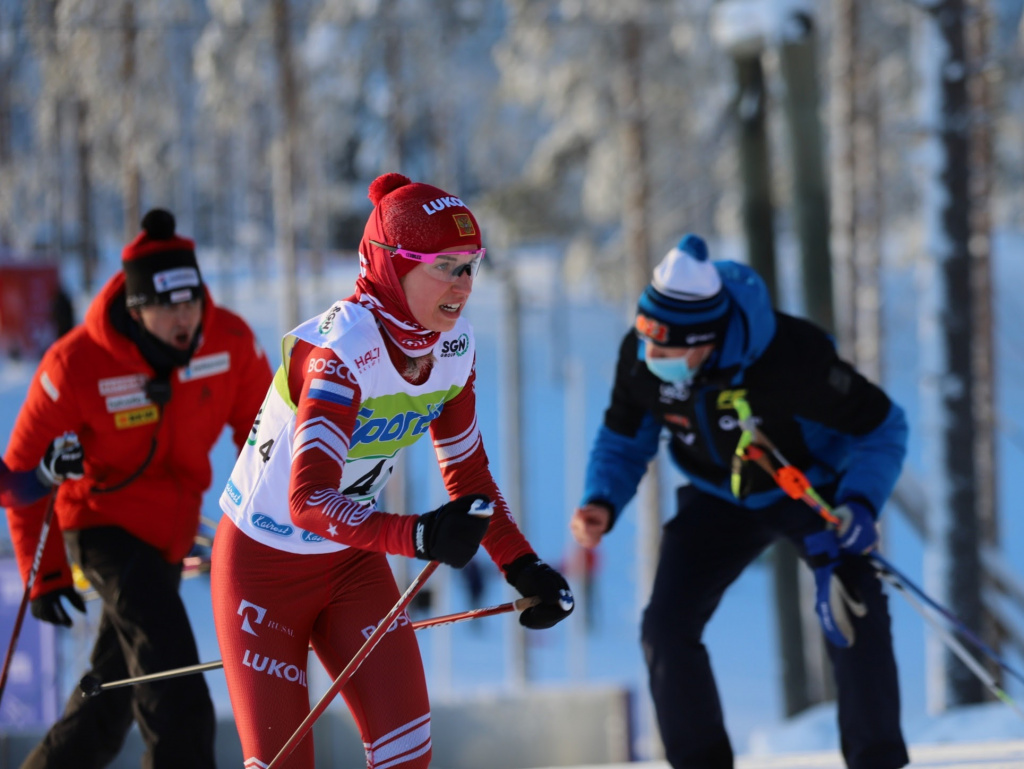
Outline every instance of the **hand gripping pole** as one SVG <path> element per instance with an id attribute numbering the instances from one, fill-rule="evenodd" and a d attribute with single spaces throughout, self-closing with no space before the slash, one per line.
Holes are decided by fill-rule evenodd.
<path id="1" fill-rule="evenodd" d="M 1011 666 L 976 634 L 954 613 L 937 602 L 900 572 L 877 549 L 866 554 L 881 579 L 896 589 L 933 629 L 942 640 L 998 699 L 1004 702 L 1024 719 L 1024 712 L 996 683 L 994 678 L 977 662 L 950 631 L 939 623 L 918 600 L 925 602 L 930 609 L 945 619 L 957 633 L 971 643 L 984 655 L 1019 680 L 1024 681 L 1024 676 Z M 762 467 L 791 498 L 803 501 L 831 526 L 837 525 L 838 521 L 831 508 L 810 483 L 802 471 L 789 463 L 773 443 L 759 428 L 745 399 L 736 399 L 735 405 L 743 432 L 736 451 L 737 456 L 741 461 L 752 460 Z M 757 450 L 758 443 L 771 453 L 774 462 L 766 461 L 765 453 Z M 737 473 L 733 473 L 734 494 L 738 486 Z"/>

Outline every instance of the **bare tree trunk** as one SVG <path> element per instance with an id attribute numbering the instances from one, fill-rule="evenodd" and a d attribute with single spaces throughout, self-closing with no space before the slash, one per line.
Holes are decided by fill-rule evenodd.
<path id="1" fill-rule="evenodd" d="M 974 395 L 976 499 L 980 543 L 985 546 L 998 547 L 1000 540 L 996 491 L 998 482 L 996 449 L 993 321 L 992 299 L 990 199 L 992 195 L 993 163 L 992 121 L 996 115 L 989 76 L 991 51 L 992 13 L 988 0 L 968 0 L 970 22 L 966 29 L 966 42 L 970 76 L 968 90 L 972 113 L 978 118 L 972 121 L 971 154 L 971 224 L 970 247 L 972 286 L 974 304 L 973 329 L 971 337 Z M 981 628 L 986 641 L 994 648 L 998 648 L 1001 638 L 993 619 L 987 615 Z M 1002 673 L 998 665 L 990 664 L 990 672 L 997 676 Z"/>
<path id="2" fill-rule="evenodd" d="M 513 262 L 500 271 L 502 289 L 501 356 L 500 373 L 502 384 L 501 390 L 503 464 L 502 475 L 506 480 L 504 495 L 520 529 L 528 536 L 528 517 L 525 502 L 523 464 L 524 453 L 523 440 L 524 410 L 522 390 L 523 379 L 522 354 L 522 305 L 517 273 Z M 531 679 L 531 655 L 524 628 L 513 624 L 509 645 L 510 679 L 514 686 L 525 687 Z"/>
<path id="3" fill-rule="evenodd" d="M 385 60 L 386 69 L 391 93 L 388 116 L 388 122 L 391 144 L 387 160 L 389 167 L 380 170 L 403 173 L 406 159 L 405 150 L 407 124 L 404 106 L 404 81 L 402 70 L 405 48 L 402 41 L 403 28 L 401 20 L 398 15 L 398 0 L 385 0 L 382 7 L 382 17 L 388 21 L 384 35 L 384 47 L 389 53 Z"/>
<path id="4" fill-rule="evenodd" d="M 86 293 L 92 293 L 96 280 L 97 255 L 95 229 L 92 213 L 92 201 L 93 191 L 91 161 L 91 139 L 88 128 L 88 104 L 84 98 L 79 98 L 75 105 L 75 132 L 77 152 L 78 176 L 78 210 L 79 254 L 82 264 L 83 288 Z"/>
<path id="5" fill-rule="evenodd" d="M 650 181 L 647 169 L 648 152 L 643 98 L 643 31 L 638 23 L 628 22 L 622 26 L 622 42 L 624 73 L 617 101 L 621 123 L 625 190 L 623 212 L 624 241 L 629 268 L 629 296 L 636 299 L 650 281 L 652 268 L 650 244 L 648 240 L 648 209 L 650 190 Z M 642 582 L 649 588 L 653 581 L 653 571 L 660 541 L 660 504 L 657 491 L 660 487 L 656 462 L 648 468 L 647 483 L 655 492 L 644 499 L 641 514 L 646 522 L 648 541 L 642 549 L 650 557 L 645 561 L 648 572 L 642 575 Z"/>
<path id="6" fill-rule="evenodd" d="M 734 55 L 734 69 L 737 80 L 737 96 L 734 108 L 739 128 L 739 147 L 743 202 L 743 223 L 749 263 L 765 281 L 773 304 L 778 303 L 774 216 L 775 210 L 772 198 L 770 153 L 767 132 L 767 95 L 760 52 L 744 52 Z M 771 551 L 772 578 L 778 640 L 781 655 L 784 707 L 788 717 L 800 713 L 816 701 L 810 691 L 800 604 L 799 560 L 795 548 L 785 539 L 777 541 Z"/>
<path id="7" fill-rule="evenodd" d="M 51 147 L 51 164 L 52 176 L 51 180 L 53 205 L 52 223 L 53 233 L 52 239 L 53 247 L 59 257 L 63 258 L 65 249 L 64 232 L 65 188 L 65 176 L 63 128 L 65 103 L 63 99 L 58 98 L 53 105 L 53 127 Z"/>
<path id="8" fill-rule="evenodd" d="M 774 216 L 775 211 L 771 191 L 771 162 L 767 132 L 767 95 L 761 58 L 759 54 L 734 56 L 734 69 L 737 80 L 737 96 L 734 108 L 739 128 L 740 171 L 742 182 L 742 216 L 749 263 L 765 282 L 773 302 L 778 301 Z"/>
<path id="9" fill-rule="evenodd" d="M 242 137 L 234 156 L 235 167 L 239 169 L 242 178 L 240 183 L 243 199 L 241 218 L 251 230 L 258 223 L 261 228 L 267 220 L 273 217 L 273 210 L 265 210 L 265 198 L 263 186 L 264 176 L 255 162 L 251 159 L 267 157 L 269 139 L 265 121 L 259 109 L 251 104 L 248 110 L 248 119 L 241 130 Z M 260 238 L 247 254 L 252 261 L 252 268 L 260 279 L 266 279 L 268 274 L 268 250 L 264 244 L 266 239 Z"/>
<path id="10" fill-rule="evenodd" d="M 619 115 L 624 173 L 623 228 L 629 287 L 627 295 L 635 301 L 650 281 L 652 269 L 651 246 L 648 239 L 649 221 L 650 175 L 647 167 L 649 154 L 643 85 L 644 81 L 643 53 L 644 47 L 644 30 L 638 22 L 630 21 L 621 26 L 621 38 L 623 73 L 619 81 L 616 101 Z M 638 599 L 646 602 L 649 598 L 654 579 L 661 539 L 661 475 L 657 457 L 649 463 L 638 497 L 638 570 L 637 577 Z M 652 757 L 662 757 L 663 744 L 652 738 L 651 743 Z"/>
<path id="11" fill-rule="evenodd" d="M 124 0 L 121 17 L 123 54 L 122 65 L 121 165 L 125 242 L 129 241 L 137 235 L 141 217 L 141 180 L 138 155 L 135 110 L 137 25 L 134 0 Z"/>
<path id="12" fill-rule="evenodd" d="M 857 113 L 856 100 L 858 79 L 856 62 L 859 51 L 859 23 L 858 0 L 833 0 L 834 19 L 831 58 L 832 106 L 830 138 L 833 148 L 832 201 L 832 223 L 833 267 L 836 285 L 840 287 L 836 297 L 836 336 L 841 350 L 848 354 L 853 350 L 855 337 L 853 317 L 854 293 L 854 268 L 858 212 L 857 169 L 854 128 Z"/>
<path id="13" fill-rule="evenodd" d="M 854 232 L 853 287 L 853 332 L 852 359 L 860 372 L 878 384 L 883 378 L 881 294 L 882 253 L 881 230 L 882 202 L 879 137 L 880 108 L 875 55 L 871 50 L 859 53 L 856 74 L 856 89 L 863 99 L 857 106 L 853 126 L 856 159 L 854 190 L 857 213 Z"/>
<path id="14" fill-rule="evenodd" d="M 840 349 L 870 379 L 878 383 L 881 379 L 880 272 L 881 267 L 879 161 L 877 141 L 877 87 L 874 56 L 861 45 L 859 4 L 855 0 L 833 0 L 834 25 L 831 66 L 832 102 L 830 133 L 833 147 L 832 206 L 832 261 L 835 308 L 835 327 Z"/>
<path id="15" fill-rule="evenodd" d="M 235 183 L 232 147 L 234 142 L 224 135 L 216 135 L 210 138 L 215 149 L 218 175 L 215 192 L 214 236 L 219 254 L 220 266 L 220 292 L 219 301 L 230 308 L 233 304 L 235 297 L 234 270 L 236 266 L 234 249 L 237 215 L 234 204 Z"/>
<path id="16" fill-rule="evenodd" d="M 45 117 L 43 132 L 45 136 L 47 189 L 45 197 L 46 215 L 49 222 L 51 234 L 49 245 L 56 254 L 64 255 L 64 147 L 63 126 L 65 101 L 63 89 L 56 89 L 46 86 L 48 72 L 60 58 L 58 38 L 55 0 L 38 0 L 27 9 L 27 18 L 35 31 L 34 37 L 44 81 L 43 87 L 40 91 L 40 100 L 47 98 L 40 111 Z"/>
<path id="17" fill-rule="evenodd" d="M 784 103 L 790 135 L 793 167 L 795 221 L 799 232 L 805 308 L 808 317 L 831 332 L 836 328 L 832 289 L 829 202 L 824 170 L 821 126 L 818 113 L 820 103 L 817 79 L 817 35 L 814 20 L 810 13 L 793 12 L 788 24 L 791 29 L 802 29 L 802 38 L 791 33 L 780 48 L 780 66 L 786 86 Z"/>
<path id="18" fill-rule="evenodd" d="M 325 253 L 329 247 L 329 208 L 327 191 L 328 187 L 325 164 L 322 160 L 328 156 L 317 141 L 317 147 L 312 150 L 314 163 L 306 165 L 307 179 L 306 189 L 309 197 L 309 220 L 307 225 L 310 244 L 309 257 L 309 272 L 316 286 L 322 286 L 325 262 Z M 306 133 L 312 144 L 312 131 Z"/>
<path id="19" fill-rule="evenodd" d="M 299 111 L 298 88 L 294 65 L 291 40 L 289 0 L 273 0 L 273 39 L 278 68 L 278 102 L 283 122 L 283 129 L 277 143 L 274 161 L 274 203 L 276 236 L 283 289 L 282 306 L 283 321 L 287 328 L 293 328 L 301 321 L 296 272 L 297 267 L 294 207 L 297 142 L 299 130 Z"/>
<path id="20" fill-rule="evenodd" d="M 809 11 L 793 10 L 787 19 L 788 33 L 779 49 L 780 67 L 785 84 L 784 106 L 789 130 L 793 170 L 795 223 L 799 234 L 804 309 L 807 317 L 830 332 L 835 332 L 836 324 L 833 294 L 829 198 L 824 165 L 822 130 L 819 115 L 818 58 L 816 21 Z M 812 699 L 833 699 L 835 686 L 824 640 L 816 633 L 816 642 L 804 644 L 809 679 L 818 689 L 810 694 Z M 813 613 L 813 584 L 805 571 L 801 590 L 804 627 L 818 627 Z"/>
<path id="21" fill-rule="evenodd" d="M 933 91 L 936 114 L 926 116 L 937 157 L 933 177 L 926 185 L 926 210 L 929 222 L 927 262 L 923 266 L 924 280 L 921 298 L 922 377 L 921 398 L 925 413 L 924 441 L 928 455 L 932 542 L 926 554 L 926 577 L 934 596 L 974 629 L 980 629 L 982 617 L 981 572 L 978 543 L 975 401 L 972 343 L 977 298 L 972 286 L 970 187 L 970 113 L 967 86 L 968 65 L 965 47 L 965 0 L 945 0 L 930 7 L 925 23 L 924 50 L 929 52 L 926 86 Z M 929 658 L 945 669 L 944 681 L 932 680 L 931 703 L 934 709 L 983 701 L 983 685 L 950 651 L 929 640 Z"/>

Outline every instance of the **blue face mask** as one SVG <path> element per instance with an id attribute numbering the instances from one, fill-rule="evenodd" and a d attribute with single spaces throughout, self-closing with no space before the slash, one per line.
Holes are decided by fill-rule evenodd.
<path id="1" fill-rule="evenodd" d="M 672 384 L 680 384 L 692 381 L 703 363 L 695 367 L 691 367 L 685 358 L 659 358 L 649 359 L 647 355 L 647 341 L 641 337 L 638 345 L 637 356 L 639 360 L 643 360 L 649 371 L 664 382 Z"/>
<path id="2" fill-rule="evenodd" d="M 672 384 L 678 384 L 691 381 L 695 376 L 698 369 L 691 368 L 686 359 L 682 358 L 657 358 L 653 359 L 645 358 L 645 363 L 650 372 L 663 381 Z"/>

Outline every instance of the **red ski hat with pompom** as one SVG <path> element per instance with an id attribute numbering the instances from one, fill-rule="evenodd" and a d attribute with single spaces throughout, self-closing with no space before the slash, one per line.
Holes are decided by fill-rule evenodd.
<path id="1" fill-rule="evenodd" d="M 406 176 L 396 173 L 387 173 L 374 180 L 369 187 L 368 197 L 375 207 L 367 222 L 360 253 L 374 263 L 383 258 L 390 262 L 397 278 L 401 278 L 419 263 L 388 251 L 371 245 L 369 240 L 422 253 L 436 253 L 452 247 L 468 250 L 482 247 L 482 239 L 476 219 L 461 199 L 431 185 L 413 182 Z"/>

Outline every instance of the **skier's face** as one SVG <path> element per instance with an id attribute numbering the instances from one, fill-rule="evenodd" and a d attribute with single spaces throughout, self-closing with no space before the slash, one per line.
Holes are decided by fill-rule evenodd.
<path id="1" fill-rule="evenodd" d="M 137 321 L 141 323 L 148 332 L 164 343 L 180 350 L 188 350 L 199 327 L 202 317 L 202 300 L 194 299 L 189 301 L 166 305 L 146 305 L 130 311 Z"/>
<path id="2" fill-rule="evenodd" d="M 459 275 L 452 283 L 449 278 L 441 279 L 434 275 L 438 268 L 436 264 L 420 263 L 400 279 L 410 310 L 416 321 L 429 330 L 439 332 L 451 330 L 462 313 L 473 287 L 472 271 L 468 269 L 458 270 L 457 265 L 450 270 L 449 275 Z M 458 259 L 468 263 L 473 261 L 472 257 L 459 255 Z M 459 248 L 450 248 L 440 253 L 460 252 Z"/>

